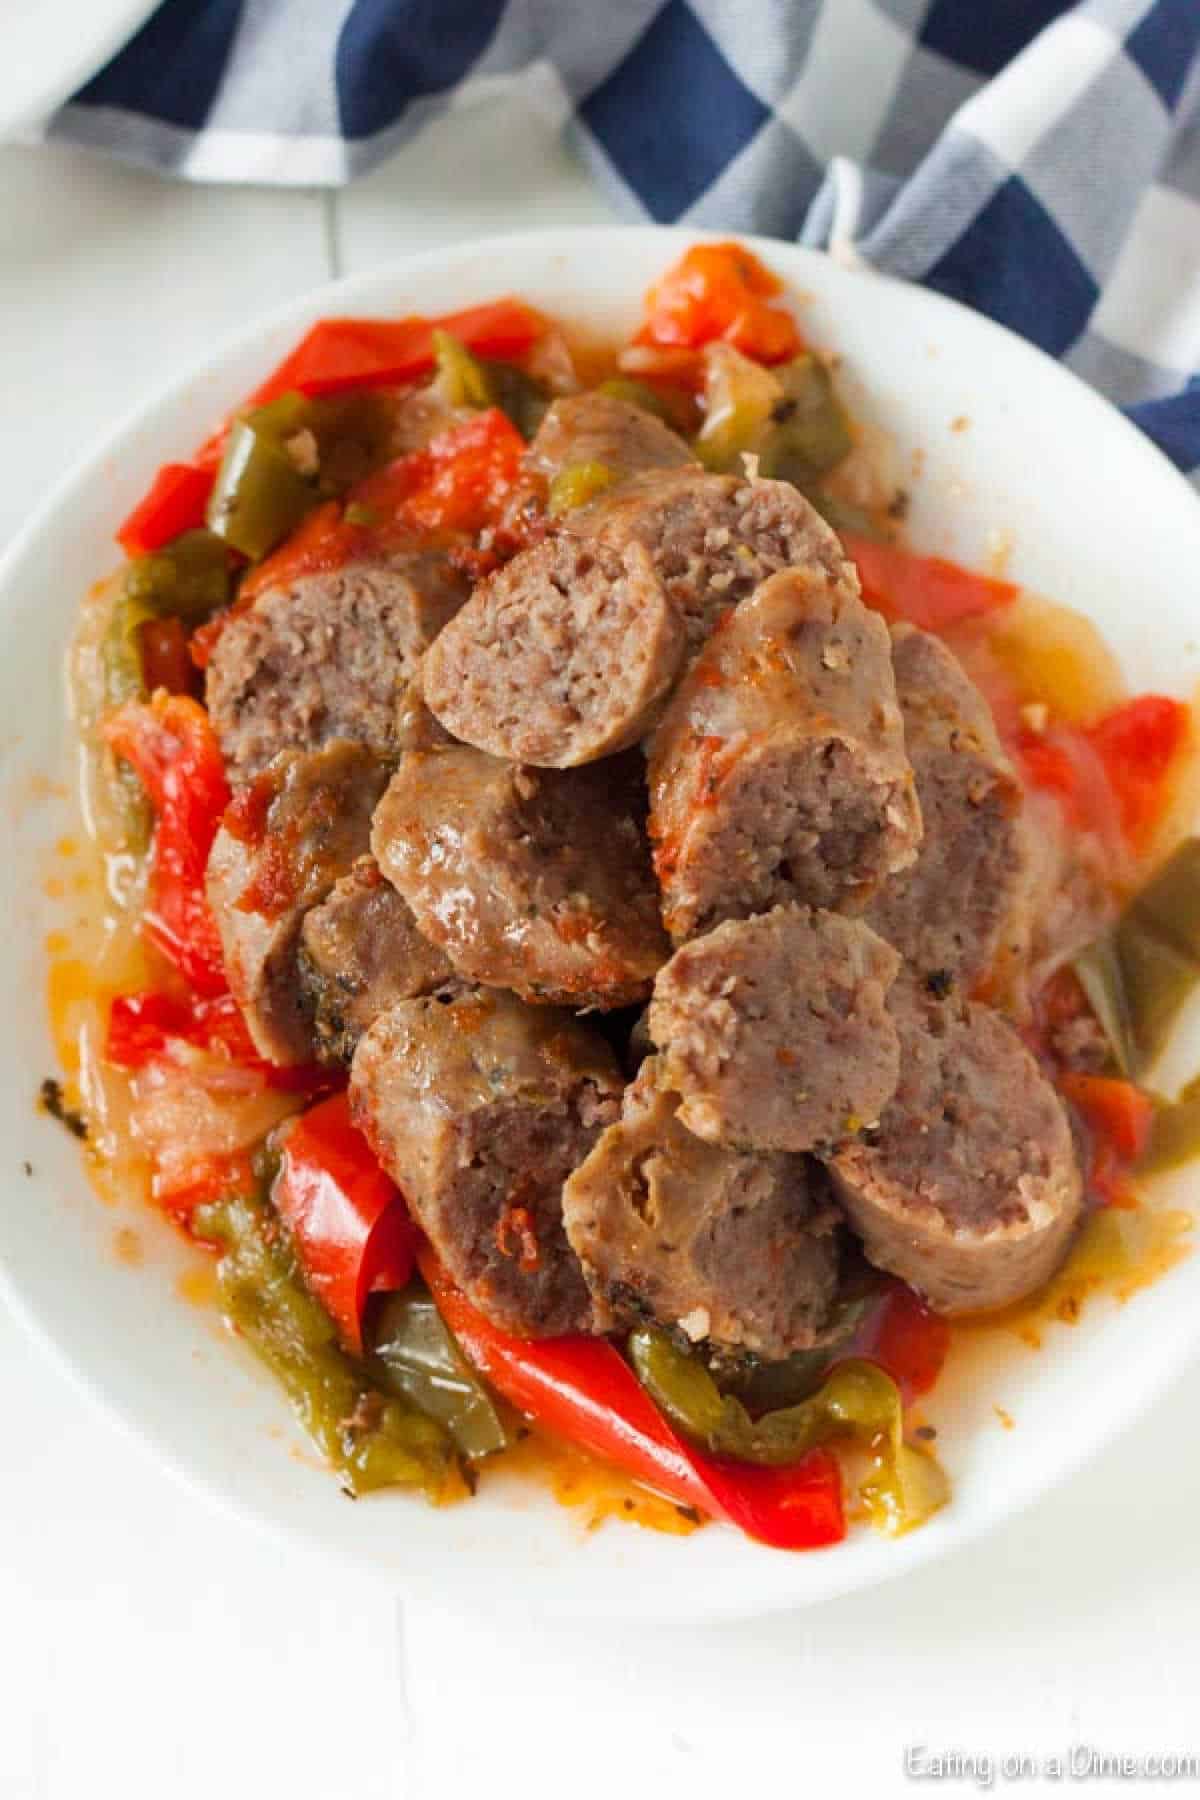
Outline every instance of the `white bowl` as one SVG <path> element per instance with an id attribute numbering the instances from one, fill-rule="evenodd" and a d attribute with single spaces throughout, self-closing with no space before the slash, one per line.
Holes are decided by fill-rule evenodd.
<path id="1" fill-rule="evenodd" d="M 894 1543 L 860 1530 L 830 1551 L 798 1555 L 769 1552 L 718 1526 L 681 1540 L 614 1524 L 589 1535 L 544 1493 L 515 1483 L 488 1483 L 475 1502 L 441 1512 L 398 1494 L 349 1505 L 292 1430 L 283 1396 L 207 1313 L 179 1299 L 174 1281 L 192 1254 L 155 1218 L 106 1210 L 87 1185 L 73 1141 L 33 1109 L 38 1078 L 54 1068 L 43 998 L 48 905 L 42 894 L 43 853 L 74 821 L 65 790 L 46 793 L 46 775 L 67 783 L 61 666 L 80 595 L 115 560 L 111 533 L 160 462 L 186 454 L 319 315 L 449 310 L 509 291 L 606 334 L 629 330 L 646 287 L 694 235 L 649 228 L 527 234 L 434 253 L 314 293 L 229 344 L 85 457 L 0 564 L 0 662 L 4 723 L 0 752 L 12 842 L 0 865 L 0 1017 L 0 1137 L 8 1154 L 0 1227 L 0 1263 L 12 1301 L 90 1390 L 190 1480 L 257 1521 L 327 1548 L 399 1586 L 424 1584 L 459 1602 L 572 1615 L 703 1619 L 798 1607 L 899 1574 L 981 1533 L 1049 1488 L 1135 1415 L 1192 1354 L 1200 1337 L 1200 1266 L 1187 1260 L 1123 1307 L 1097 1300 L 1074 1329 L 1053 1328 L 1041 1353 L 974 1354 L 949 1370 L 926 1409 L 956 1488 L 951 1506 L 922 1530 Z M 1190 695 L 1200 671 L 1192 589 L 1200 557 L 1200 507 L 1186 483 L 1131 425 L 1078 381 L 1024 342 L 949 301 L 885 278 L 845 271 L 816 253 L 765 241 L 757 249 L 803 298 L 805 327 L 816 342 L 838 349 L 864 412 L 895 440 L 913 493 L 912 528 L 917 544 L 981 563 L 1004 534 L 1014 577 L 1092 615 L 1107 635 L 1134 686 Z M 134 1222 L 151 1254 L 134 1272 L 112 1253 L 114 1226 Z M 993 1404 L 1018 1415 L 1018 1432 L 1000 1430 Z"/>

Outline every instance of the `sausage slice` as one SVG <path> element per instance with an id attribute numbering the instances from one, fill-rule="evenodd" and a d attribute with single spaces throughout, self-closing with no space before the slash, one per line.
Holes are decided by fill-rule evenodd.
<path id="1" fill-rule="evenodd" d="M 354 1117 L 453 1277 L 480 1310 L 502 1328 L 530 1338 L 591 1329 L 591 1308 L 587 1288 L 562 1226 L 562 1182 L 617 1113 L 622 1082 L 608 1046 L 565 1012 L 525 1007 L 510 994 L 478 991 L 448 999 L 422 998 L 401 1002 L 379 1017 L 360 1041 L 352 1065 L 350 1095 Z"/>
<path id="2" fill-rule="evenodd" d="M 549 406 L 525 456 L 526 467 L 550 481 L 569 467 L 585 464 L 600 464 L 621 478 L 646 469 L 695 465 L 695 458 L 685 441 L 652 413 L 621 398 L 594 390 L 559 398 Z"/>
<path id="3" fill-rule="evenodd" d="M 303 921 L 309 909 L 319 904 L 368 846 L 371 813 L 387 782 L 388 767 L 365 746 L 336 741 L 312 752 L 285 752 L 234 801 L 214 841 L 207 870 L 207 892 L 221 938 L 229 983 L 259 1054 L 280 1065 L 309 1061 L 314 1049 L 310 1004 L 297 967 Z"/>
<path id="4" fill-rule="evenodd" d="M 1069 1123 L 1059 1098 L 1007 1020 L 982 1005 L 937 1001 L 907 982 L 894 988 L 891 1004 L 901 1039 L 901 1082 L 876 1131 L 839 1151 L 830 1162 L 836 1192 L 871 1261 L 908 1281 L 937 1311 L 953 1315 L 1003 1306 L 1029 1295 L 1049 1278 L 1064 1255 L 1081 1213 L 1082 1183 Z"/>
<path id="5" fill-rule="evenodd" d="M 644 999 L 669 948 L 663 933 L 641 816 L 644 805 L 634 758 L 568 771 L 545 771 L 503 762 L 464 746 L 406 753 L 375 815 L 371 848 L 382 870 L 411 907 L 419 928 L 468 981 L 512 989 L 528 1001 L 610 1009 Z"/>
<path id="6" fill-rule="evenodd" d="M 433 553 L 416 553 L 378 562 L 358 561 L 263 592 L 246 611 L 232 616 L 219 637 L 207 671 L 207 705 L 234 780 L 255 774 L 284 749 L 312 750 L 337 737 L 362 743 L 384 753 L 393 750 L 396 704 L 400 688 L 412 677 L 426 648 L 467 597 L 464 583 L 443 556 Z"/>
<path id="7" fill-rule="evenodd" d="M 809 568 L 830 584 L 857 587 L 857 577 L 835 534 L 799 491 L 787 482 L 712 474 L 693 468 L 644 473 L 564 517 L 564 530 L 620 548 L 636 542 L 646 548 L 659 577 L 685 622 L 691 650 L 699 648 L 726 609 L 746 599 L 768 576 L 788 567 Z"/>
<path id="8" fill-rule="evenodd" d="M 562 1195 L 567 1235 L 583 1266 L 592 1293 L 597 1328 L 603 1332 L 651 1318 L 692 1338 L 777 1359 L 818 1342 L 834 1297 L 838 1264 L 836 1219 L 819 1166 L 802 1157 L 728 1149 L 705 1143 L 679 1123 L 677 1097 L 662 1082 L 659 1058 L 648 1058 L 625 1094 L 620 1120 L 607 1129 L 567 1182 Z"/>
<path id="9" fill-rule="evenodd" d="M 658 974 L 649 1013 L 649 1031 L 659 1050 L 664 1082 L 681 1096 L 678 1121 L 706 1141 L 762 1150 L 800 1151 L 835 1144 L 877 1120 L 899 1080 L 899 1039 L 885 999 L 901 963 L 897 954 L 864 924 L 829 913 L 789 905 L 748 920 L 731 920 L 680 948 Z"/>
<path id="10" fill-rule="evenodd" d="M 685 650 L 684 622 L 655 575 L 648 553 L 635 542 L 620 551 L 561 536 L 521 553 L 482 584 L 428 652 L 421 675 L 425 703 L 454 736 L 494 755 L 541 766 L 563 768 L 588 762 L 633 745 L 646 731 L 656 707 L 678 676 Z"/>
<path id="11" fill-rule="evenodd" d="M 860 910 L 884 878 L 912 863 L 920 837 L 920 815 L 895 692 L 887 627 L 859 600 L 854 583 L 810 566 L 773 575 L 721 623 L 673 695 L 649 747 L 650 825 L 668 930 L 680 941 L 731 917 L 744 917 L 790 900 L 849 912 Z"/>
<path id="12" fill-rule="evenodd" d="M 335 885 L 326 899 L 307 913 L 302 923 L 299 962 L 300 979 L 310 1007 L 316 1048 L 322 1061 L 349 1061 L 360 1036 L 379 1015 L 398 1001 L 430 993 L 454 980 L 454 971 L 445 954 L 421 934 L 405 901 L 384 877 L 373 857 L 363 855 Z"/>
<path id="13" fill-rule="evenodd" d="M 1027 937 L 1031 856 L 1023 815 L 1022 788 L 1001 747 L 989 706 L 952 654 L 936 637 L 905 624 L 893 629 L 893 663 L 897 692 L 925 830 L 916 861 L 890 878 L 874 900 L 866 917 L 921 976 L 956 981 L 968 992 L 1005 948 L 1018 955 Z"/>

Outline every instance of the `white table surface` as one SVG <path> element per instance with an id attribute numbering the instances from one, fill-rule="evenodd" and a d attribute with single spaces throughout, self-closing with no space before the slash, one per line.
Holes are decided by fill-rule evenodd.
<path id="1" fill-rule="evenodd" d="M 1084 1744 L 1115 1752 L 1200 1751 L 1199 1368 L 1117 1445 L 1030 1515 L 934 1570 L 793 1618 L 720 1629 L 622 1632 L 460 1617 L 409 1603 L 263 1537 L 184 1490 L 92 1406 L 0 1311 L 0 1791 L 3 1800 L 159 1800 L 285 1794 L 292 1800 L 458 1795 L 475 1791 L 528 1798 L 680 1790 L 696 1800 L 764 1787 L 790 1795 L 883 1795 L 907 1790 L 903 1747 L 1032 1755 Z M 5 540 L 77 450 L 225 332 L 331 274 L 369 269 L 405 251 L 519 223 L 605 222 L 609 210 L 538 118 L 486 109 L 447 120 L 381 172 L 342 195 L 181 188 L 61 149 L 0 149 L 0 541 Z"/>

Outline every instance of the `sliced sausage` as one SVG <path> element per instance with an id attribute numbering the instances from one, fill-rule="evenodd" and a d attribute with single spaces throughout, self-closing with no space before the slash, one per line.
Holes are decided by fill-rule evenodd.
<path id="1" fill-rule="evenodd" d="M 902 1041 L 900 1087 L 875 1132 L 840 1150 L 829 1162 L 838 1196 L 871 1261 L 908 1281 L 938 1311 L 951 1315 L 999 1307 L 1025 1297 L 1048 1280 L 1064 1255 L 1081 1213 L 1082 1184 L 1069 1122 L 1059 1098 L 1008 1021 L 988 1008 L 953 999 L 941 1003 L 914 984 L 898 983 L 890 1001 Z"/>
<path id="2" fill-rule="evenodd" d="M 405 901 L 384 877 L 373 857 L 364 856 L 337 882 L 325 900 L 306 914 L 301 929 L 299 968 L 303 988 L 309 1003 L 317 1053 L 323 1061 L 349 1061 L 360 1036 L 378 1016 L 398 1001 L 434 992 L 454 980 L 454 970 L 442 952 L 421 934 Z"/>
<path id="3" fill-rule="evenodd" d="M 532 1337 L 591 1329 L 591 1308 L 586 1284 L 563 1231 L 562 1183 L 619 1110 L 620 1076 L 608 1047 L 567 1013 L 525 1006 L 509 994 L 479 990 L 448 999 L 424 998 L 400 1002 L 378 1018 L 357 1045 L 349 1091 L 354 1117 L 456 1282 L 488 1317 L 507 1330 Z"/>
<path id="4" fill-rule="evenodd" d="M 797 489 L 785 482 L 706 473 L 695 468 L 644 473 L 565 517 L 565 530 L 621 548 L 634 541 L 645 547 L 669 595 L 684 618 L 691 648 L 698 648 L 726 609 L 746 599 L 767 576 L 787 567 L 809 568 L 833 586 L 857 588 L 857 577 L 835 534 Z"/>
<path id="5" fill-rule="evenodd" d="M 1023 817 L 1021 786 L 1002 749 L 988 704 L 948 649 L 936 637 L 904 624 L 893 630 L 893 664 L 907 750 L 916 781 L 924 829 L 919 855 L 909 868 L 891 877 L 871 904 L 868 921 L 920 975 L 958 982 L 968 993 L 1005 947 L 1016 956 L 1028 937 L 1030 854 Z"/>
<path id="6" fill-rule="evenodd" d="M 663 1081 L 680 1096 L 679 1122 L 707 1141 L 763 1150 L 801 1151 L 835 1144 L 877 1121 L 899 1079 L 899 1040 L 885 1001 L 900 965 L 898 954 L 862 922 L 790 905 L 747 920 L 730 920 L 680 948 L 656 977 L 648 1028 L 660 1052 Z"/>
<path id="7" fill-rule="evenodd" d="M 619 551 L 561 536 L 523 552 L 481 584 L 427 654 L 421 677 L 426 704 L 454 736 L 494 755 L 541 766 L 562 768 L 582 764 L 628 747 L 644 735 L 657 706 L 678 676 L 685 650 L 684 622 L 655 575 L 648 553 L 636 542 Z"/>
<path id="8" fill-rule="evenodd" d="M 776 1359 L 816 1343 L 825 1325 L 837 1283 L 838 1255 L 835 1212 L 818 1166 L 799 1156 L 734 1150 L 705 1143 L 678 1122 L 678 1098 L 662 1082 L 659 1059 L 647 1058 L 625 1095 L 620 1121 L 609 1127 L 564 1186 L 565 1228 L 592 1290 L 597 1329 L 610 1330 L 650 1319 L 710 1343 Z"/>
<path id="9" fill-rule="evenodd" d="M 207 892 L 221 938 L 229 983 L 259 1053 L 275 1063 L 292 1064 L 309 1060 L 314 1051 L 310 1007 L 296 967 L 304 915 L 322 900 L 368 846 L 372 811 L 388 780 L 388 767 L 366 747 L 338 741 L 312 752 L 285 752 L 237 797 L 213 843 L 207 871 Z"/>
<path id="10" fill-rule="evenodd" d="M 303 576 L 287 586 L 266 590 L 243 612 L 232 616 L 217 641 L 207 672 L 207 704 L 234 780 L 253 775 L 284 749 L 312 750 L 336 737 L 363 743 L 383 753 L 393 749 L 398 692 L 414 673 L 426 648 L 467 597 L 465 584 L 442 555 L 417 553 L 378 562 L 358 561 L 333 570 Z"/>
<path id="11" fill-rule="evenodd" d="M 695 458 L 685 441 L 652 413 L 621 398 L 594 390 L 560 398 L 551 403 L 525 455 L 526 468 L 550 481 L 569 467 L 597 463 L 622 478 L 641 470 L 695 465 Z"/>
<path id="12" fill-rule="evenodd" d="M 512 989 L 529 1001 L 611 1009 L 644 998 L 669 950 L 661 926 L 642 822 L 643 800 L 633 757 L 568 771 L 542 771 L 493 759 L 471 748 L 454 746 L 432 751 L 406 753 L 375 815 L 371 848 L 383 871 L 410 905 L 420 929 L 468 980 Z"/>
<path id="13" fill-rule="evenodd" d="M 721 623 L 675 691 L 649 746 L 650 829 L 669 931 L 679 941 L 732 917 L 743 917 L 789 900 L 849 912 L 860 910 L 884 878 L 912 863 L 920 837 L 920 815 L 894 687 L 887 627 L 859 599 L 854 584 L 811 566 L 782 572 L 769 579 Z"/>

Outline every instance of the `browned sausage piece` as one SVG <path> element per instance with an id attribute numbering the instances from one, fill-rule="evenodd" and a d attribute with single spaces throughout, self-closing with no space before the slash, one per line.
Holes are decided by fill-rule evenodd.
<path id="1" fill-rule="evenodd" d="M 394 727 L 396 751 L 398 757 L 409 750 L 428 751 L 441 748 L 456 742 L 427 707 L 423 697 L 420 674 L 402 690 L 397 703 Z"/>
<path id="2" fill-rule="evenodd" d="M 352 1065 L 350 1096 L 354 1117 L 453 1277 L 483 1313 L 505 1329 L 531 1337 L 591 1329 L 591 1309 L 586 1285 L 562 1227 L 562 1184 L 618 1110 L 621 1081 L 609 1048 L 567 1013 L 523 1006 L 513 995 L 476 990 L 450 999 L 424 998 L 401 1002 L 379 1017 L 360 1041 Z"/>
<path id="3" fill-rule="evenodd" d="M 679 674 L 686 646 L 682 618 L 657 579 L 647 552 L 635 542 L 620 551 L 562 536 L 520 554 L 480 585 L 425 657 L 421 680 L 427 706 L 454 736 L 494 755 L 541 766 L 563 768 L 588 762 L 628 747 L 645 734 L 658 704 Z"/>
<path id="4" fill-rule="evenodd" d="M 326 899 L 307 913 L 302 924 L 299 964 L 302 985 L 310 1004 L 316 1050 L 322 1061 L 349 1061 L 359 1037 L 378 1016 L 398 1001 L 431 993 L 454 980 L 454 970 L 442 952 L 421 934 L 405 901 L 385 878 L 373 858 L 365 855 L 338 881 Z"/>
<path id="5" fill-rule="evenodd" d="M 592 390 L 554 400 L 548 409 L 526 453 L 525 462 L 529 469 L 551 481 L 568 467 L 596 463 L 623 477 L 640 470 L 695 465 L 696 460 L 686 442 L 652 413 L 619 397 Z"/>
<path id="6" fill-rule="evenodd" d="M 668 930 L 680 941 L 730 917 L 743 917 L 789 900 L 851 912 L 860 910 L 884 878 L 912 862 L 920 836 L 920 816 L 893 683 L 888 628 L 859 599 L 854 585 L 810 567 L 781 572 L 765 582 L 720 624 L 672 697 L 649 746 L 650 826 Z"/>
<path id="7" fill-rule="evenodd" d="M 678 1097 L 661 1084 L 659 1060 L 649 1057 L 625 1095 L 622 1113 L 568 1180 L 562 1194 L 567 1233 L 591 1287 L 599 1331 L 650 1319 L 680 1329 L 689 1337 L 775 1359 L 815 1344 L 825 1325 L 837 1283 L 838 1253 L 835 1216 L 819 1166 L 800 1156 L 734 1150 L 705 1143 L 678 1122 Z"/>
<path id="8" fill-rule="evenodd" d="M 683 469 L 643 473 L 564 518 L 564 530 L 621 548 L 634 541 L 645 547 L 666 590 L 685 620 L 691 649 L 699 648 L 723 613 L 749 596 L 769 575 L 789 567 L 810 568 L 832 585 L 857 589 L 857 577 L 835 534 L 806 499 L 790 483 Z"/>
<path id="9" fill-rule="evenodd" d="M 256 773 L 284 749 L 310 750 L 336 737 L 363 743 L 382 752 L 393 750 L 398 691 L 412 677 L 426 648 L 467 597 L 464 582 L 441 555 L 422 552 L 376 563 L 361 561 L 299 578 L 288 586 L 264 591 L 246 611 L 232 617 L 217 640 L 207 674 L 207 704 L 234 781 Z"/>
<path id="10" fill-rule="evenodd" d="M 999 1307 L 1025 1297 L 1044 1283 L 1061 1261 L 1080 1216 L 1082 1184 L 1068 1119 L 1060 1100 L 1011 1026 L 991 1009 L 955 1000 L 941 1003 L 906 982 L 893 989 L 892 1008 L 901 1035 L 900 1087 L 876 1130 L 830 1159 L 835 1189 L 871 1260 L 910 1283 L 938 1311 L 951 1315 Z"/>
<path id="11" fill-rule="evenodd" d="M 644 999 L 669 949 L 663 934 L 641 817 L 643 805 L 635 757 L 568 771 L 543 771 L 501 761 L 466 747 L 454 746 L 428 752 L 407 752 L 375 815 L 371 847 L 380 867 L 410 905 L 419 928 L 468 980 L 512 989 L 528 1001 L 610 1009 Z"/>
<path id="12" fill-rule="evenodd" d="M 297 966 L 302 923 L 309 909 L 320 903 L 368 845 L 372 811 L 387 782 L 388 768 L 366 747 L 338 741 L 316 751 L 283 753 L 244 793 L 248 804 L 243 811 L 237 802 L 214 840 L 207 871 L 207 893 L 220 933 L 229 983 L 259 1053 L 278 1064 L 309 1061 L 313 1053 L 312 1022 Z"/>
<path id="13" fill-rule="evenodd" d="M 914 773 L 925 831 L 918 857 L 908 869 L 893 876 L 875 898 L 866 917 L 921 976 L 957 981 L 968 993 L 1005 946 L 1018 955 L 1027 936 L 1030 855 L 1022 813 L 1022 789 L 1002 749 L 988 704 L 948 649 L 935 637 L 904 624 L 893 630 L 893 665 L 908 754 Z"/>
<path id="14" fill-rule="evenodd" d="M 789 905 L 747 920 L 730 920 L 680 948 L 656 977 L 648 1028 L 659 1050 L 664 1083 L 680 1095 L 679 1122 L 708 1142 L 765 1150 L 802 1151 L 838 1143 L 879 1118 L 899 1079 L 899 1040 L 885 1001 L 901 962 L 895 951 L 860 921 Z"/>

